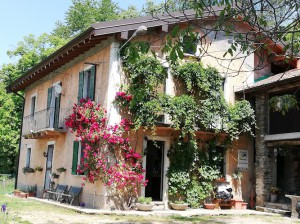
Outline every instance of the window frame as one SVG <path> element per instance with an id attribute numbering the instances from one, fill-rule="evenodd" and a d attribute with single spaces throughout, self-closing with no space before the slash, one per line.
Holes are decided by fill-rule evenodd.
<path id="1" fill-rule="evenodd" d="M 32 146 L 31 145 L 27 145 L 26 150 L 26 154 L 25 167 L 28 167 L 26 168 L 30 167 L 31 163 Z"/>
<path id="2" fill-rule="evenodd" d="M 83 70 L 79 72 L 78 93 L 78 102 L 81 98 L 95 100 L 96 79 L 96 65 L 89 65 Z"/>
<path id="3" fill-rule="evenodd" d="M 37 104 L 37 94 L 35 93 L 36 94 L 32 94 L 30 98 L 30 116 L 34 116 L 35 112 L 36 112 Z M 34 100 L 34 106 L 33 103 L 33 98 Z"/>

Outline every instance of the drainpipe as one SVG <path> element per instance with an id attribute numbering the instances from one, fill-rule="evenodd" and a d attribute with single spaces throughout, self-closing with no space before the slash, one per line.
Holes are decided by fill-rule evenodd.
<path id="1" fill-rule="evenodd" d="M 16 92 L 12 91 L 10 87 L 7 88 L 7 93 L 13 93 L 22 98 L 23 99 L 22 110 L 21 124 L 20 128 L 20 132 L 19 136 L 20 136 L 19 142 L 19 146 L 17 159 L 16 170 L 15 180 L 15 184 L 14 188 L 17 189 L 18 174 L 19 168 L 19 163 L 21 147 L 22 132 L 23 124 L 24 111 L 25 105 L 25 100 L 24 96 L 23 96 Z"/>

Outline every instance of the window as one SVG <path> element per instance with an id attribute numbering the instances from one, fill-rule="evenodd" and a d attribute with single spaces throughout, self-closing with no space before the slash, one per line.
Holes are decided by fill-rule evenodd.
<path id="1" fill-rule="evenodd" d="M 34 115 L 36 107 L 36 95 L 35 95 L 31 97 L 31 101 L 30 114 L 32 117 Z"/>
<path id="2" fill-rule="evenodd" d="M 31 153 L 31 148 L 27 148 L 26 162 L 25 167 L 30 167 Z"/>
<path id="3" fill-rule="evenodd" d="M 160 84 L 157 89 L 157 93 L 160 94 L 165 94 L 166 92 L 166 81 L 165 79 L 164 83 Z M 165 115 L 163 114 L 161 114 L 158 116 L 157 123 L 161 123 L 161 124 L 165 123 Z"/>
<path id="4" fill-rule="evenodd" d="M 94 65 L 90 67 L 90 68 L 79 73 L 79 81 L 78 96 L 78 100 L 82 99 L 83 98 L 87 98 L 93 100 L 94 100 L 95 88 L 95 80 L 96 68 Z"/>
<path id="5" fill-rule="evenodd" d="M 58 90 L 57 92 L 57 86 L 60 86 L 61 89 L 61 82 L 56 82 L 52 87 L 48 88 L 47 103 L 47 127 L 53 128 L 57 128 L 59 127 L 60 119 L 59 121 L 60 108 L 61 94 Z"/>
<path id="6" fill-rule="evenodd" d="M 216 146 L 216 147 L 210 150 L 209 153 L 209 160 L 213 163 L 215 163 L 219 170 L 222 175 L 225 175 L 226 173 L 225 167 L 226 169 L 225 160 L 225 150 L 224 148 L 220 146 Z M 215 159 L 218 158 L 218 160 Z"/>
<path id="7" fill-rule="evenodd" d="M 196 35 L 197 34 L 192 34 L 194 35 L 187 35 L 183 36 L 182 42 L 183 48 L 183 53 L 191 54 L 192 55 L 196 54 L 197 50 L 198 39 Z"/>
<path id="8" fill-rule="evenodd" d="M 81 175 L 81 174 L 77 172 L 79 166 L 84 165 L 82 164 L 82 160 L 84 157 L 84 145 L 80 140 L 79 142 L 75 141 L 73 143 L 73 153 L 72 170 L 72 174 L 75 175 Z"/>

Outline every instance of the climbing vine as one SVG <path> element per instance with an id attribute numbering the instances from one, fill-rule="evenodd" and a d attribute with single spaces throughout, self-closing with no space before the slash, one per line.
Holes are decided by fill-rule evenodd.
<path id="1" fill-rule="evenodd" d="M 228 106 L 223 96 L 223 92 L 222 88 L 223 80 L 216 69 L 211 67 L 205 68 L 200 62 L 188 62 L 181 65 L 178 63 L 171 64 L 172 75 L 181 83 L 183 83 L 183 88 L 186 92 L 183 95 L 172 97 L 159 90 L 162 89 L 167 77 L 167 72 L 166 68 L 162 66 L 160 61 L 153 56 L 143 55 L 140 60 L 133 63 L 128 62 L 124 64 L 128 85 L 124 92 L 118 93 L 115 102 L 123 107 L 128 108 L 128 112 L 133 116 L 134 125 L 136 130 L 142 126 L 154 130 L 157 124 L 159 117 L 164 114 L 168 115 L 171 121 L 171 127 L 181 131 L 182 138 L 187 134 L 193 135 L 196 130 L 220 132 L 224 131 L 228 133 L 232 139 L 236 139 L 241 133 L 250 132 L 252 135 L 251 129 L 255 122 L 254 112 L 251 107 L 248 101 L 241 101 L 233 106 Z M 120 97 L 121 93 L 125 96 Z M 129 101 L 128 96 L 130 96 L 130 104 Z"/>
<path id="2" fill-rule="evenodd" d="M 133 119 L 133 125 L 136 130 L 142 127 L 155 131 L 159 117 L 162 115 L 167 115 L 170 121 L 170 126 L 176 130 L 180 130 L 180 140 L 176 141 L 171 148 L 168 153 L 170 164 L 167 174 L 168 178 L 169 191 L 169 195 L 173 198 L 186 201 L 193 207 L 199 207 L 200 203 L 212 193 L 212 181 L 220 176 L 220 161 L 224 155 L 224 150 L 220 153 L 216 148 L 217 139 L 207 142 L 200 147 L 195 140 L 195 132 L 198 131 L 224 132 L 228 133 L 228 139 L 235 140 L 241 133 L 250 132 L 252 135 L 252 129 L 255 124 L 254 112 L 249 102 L 244 100 L 238 102 L 234 105 L 228 105 L 223 96 L 223 79 L 215 68 L 209 67 L 205 68 L 200 62 L 188 62 L 183 64 L 175 63 L 171 63 L 170 69 L 171 73 L 176 81 L 175 84 L 176 91 L 181 91 L 182 95 L 172 96 L 168 95 L 162 91 L 167 78 L 167 70 L 158 59 L 152 56 L 143 55 L 134 63 L 127 62 L 124 65 L 127 78 L 127 86 L 122 89 L 117 95 L 115 100 L 117 104 L 126 109 Z"/>
<path id="3" fill-rule="evenodd" d="M 299 109 L 298 106 L 298 102 L 295 96 L 290 94 L 283 94 L 285 95 L 276 96 L 272 96 L 274 97 L 270 98 L 269 103 L 271 110 L 279 112 L 281 112 L 283 116 L 284 115 L 289 111 L 293 109 Z"/>
<path id="4" fill-rule="evenodd" d="M 84 146 L 83 152 L 84 152 L 81 164 L 78 168 L 77 172 L 85 175 L 83 180 L 91 183 L 100 180 L 110 188 L 112 197 L 117 198 L 119 208 L 122 209 L 130 208 L 132 204 L 138 195 L 138 191 L 141 186 L 145 184 L 141 160 L 141 155 L 135 151 L 129 143 L 129 139 L 125 137 L 130 129 L 131 125 L 130 121 L 124 119 L 120 123 L 111 126 L 107 124 L 107 117 L 106 110 L 101 106 L 89 100 L 81 99 L 79 104 L 73 105 L 73 112 L 66 120 L 66 125 L 71 131 L 75 133 L 77 138 Z"/>
<path id="5" fill-rule="evenodd" d="M 215 152 L 217 139 L 213 139 L 207 142 L 200 148 L 194 139 L 187 141 L 180 140 L 175 142 L 168 152 L 168 156 L 170 161 L 170 165 L 167 172 L 169 188 L 168 190 L 171 200 L 184 200 L 189 203 L 191 207 L 198 207 L 203 200 L 209 196 L 213 189 L 213 180 L 217 179 L 221 175 L 220 170 L 219 163 L 223 158 L 225 151 L 219 152 Z"/>

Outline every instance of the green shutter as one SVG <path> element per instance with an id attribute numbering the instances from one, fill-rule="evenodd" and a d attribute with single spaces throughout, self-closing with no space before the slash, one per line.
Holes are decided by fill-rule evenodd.
<path id="1" fill-rule="evenodd" d="M 55 128 L 59 128 L 59 123 L 60 107 L 61 97 L 61 93 L 56 97 L 55 98 L 55 107 L 54 122 L 54 126 Z M 62 83 L 58 84 L 61 85 L 61 84 Z"/>
<path id="2" fill-rule="evenodd" d="M 53 87 L 49 87 L 51 88 L 48 88 L 48 93 L 47 104 L 47 108 L 50 108 L 51 104 L 52 96 L 52 91 Z"/>
<path id="3" fill-rule="evenodd" d="M 79 73 L 79 80 L 78 95 L 78 101 L 83 98 L 83 91 L 84 77 L 84 72 L 82 71 L 80 72 Z"/>
<path id="4" fill-rule="evenodd" d="M 73 144 L 73 153 L 72 168 L 72 174 L 75 175 L 77 174 L 76 169 L 77 171 L 78 157 L 78 152 L 79 146 L 79 142 L 74 141 Z"/>
<path id="5" fill-rule="evenodd" d="M 96 67 L 94 64 L 91 68 L 90 80 L 89 85 L 89 91 L 88 95 L 91 100 L 94 100 L 95 94 L 95 81 L 96 71 Z"/>

